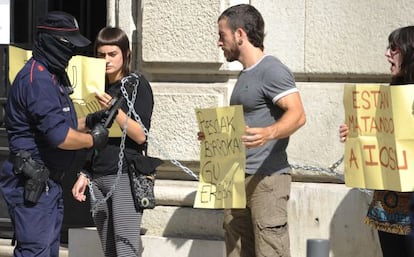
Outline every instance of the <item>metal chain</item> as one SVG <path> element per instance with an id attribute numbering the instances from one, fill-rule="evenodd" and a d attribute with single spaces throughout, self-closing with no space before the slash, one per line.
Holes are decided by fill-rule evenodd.
<path id="1" fill-rule="evenodd" d="M 147 138 L 147 142 L 155 146 L 157 150 L 172 163 L 184 171 L 184 172 L 198 180 L 198 176 L 190 169 L 182 164 L 177 160 L 170 158 L 169 154 L 162 150 L 157 140 L 152 137 L 147 129 L 144 125 L 140 117 L 136 112 L 134 108 L 134 104 L 136 99 L 137 90 L 139 85 L 138 75 L 132 73 L 131 75 L 124 77 L 121 81 L 121 91 L 127 103 L 128 109 L 127 117 L 124 125 L 123 126 L 120 148 L 119 157 L 117 177 L 114 184 L 111 188 L 106 197 L 97 202 L 92 188 L 92 183 L 90 180 L 89 189 L 93 203 L 92 212 L 93 214 L 99 205 L 107 201 L 108 198 L 112 196 L 113 192 L 118 184 L 119 184 L 120 176 L 122 173 L 122 162 L 124 154 L 125 143 L 127 124 L 128 120 L 131 116 L 131 114 L 134 115 L 134 119 L 139 123 L 143 130 Z M 318 166 L 307 165 L 291 164 L 292 169 L 301 169 L 309 171 L 314 171 L 321 172 L 334 175 L 338 177 L 343 177 L 343 175 L 334 170 L 343 162 L 344 156 L 343 156 L 327 168 L 318 167 Z M 126 83 L 132 85 L 134 89 L 132 94 L 132 98 L 129 99 L 127 91 L 125 87 Z"/>
<path id="2" fill-rule="evenodd" d="M 131 108 L 130 106 L 127 115 L 126 120 L 123 126 L 121 138 L 119 155 L 118 166 L 117 176 L 113 185 L 112 185 L 110 190 L 103 199 L 97 201 L 94 194 L 92 181 L 90 179 L 89 186 L 89 190 L 91 197 L 92 201 L 91 208 L 92 216 L 95 216 L 98 206 L 106 202 L 113 194 L 119 184 L 120 178 L 122 174 L 123 159 L 124 157 L 125 142 L 127 133 L 127 126 L 128 120 L 131 116 Z M 128 94 L 125 89 L 125 83 L 127 82 L 123 79 L 121 82 L 121 91 L 126 99 L 128 99 Z M 135 102 L 136 98 L 138 85 L 135 85 L 132 94 L 132 102 Z"/>
<path id="3" fill-rule="evenodd" d="M 332 174 L 336 176 L 336 177 L 340 177 L 343 181 L 342 177 L 344 176 L 342 174 L 337 172 L 336 169 L 339 165 L 343 162 L 344 156 L 343 156 L 327 168 L 318 167 L 318 166 L 307 165 L 291 164 L 291 167 L 294 169 L 301 169 L 309 171 L 314 171 L 323 173 L 328 174 Z"/>
<path id="4" fill-rule="evenodd" d="M 129 110 L 132 110 L 132 114 L 134 115 L 134 119 L 139 123 L 143 130 L 147 138 L 148 144 L 154 145 L 157 150 L 167 159 L 169 159 L 171 163 L 182 169 L 184 172 L 198 180 L 198 176 L 190 169 L 182 164 L 177 160 L 170 158 L 171 156 L 163 150 L 160 143 L 154 138 L 149 134 L 149 132 L 142 122 L 140 117 L 136 112 L 134 108 L 133 109 L 134 102 L 131 101 L 126 97 L 127 104 L 129 108 Z M 125 77 L 125 83 L 128 83 L 128 77 Z M 125 88 L 124 87 L 125 92 L 123 92 L 124 96 L 127 95 Z M 137 78 L 139 77 L 135 74 L 131 74 Z M 121 90 L 122 92 L 122 87 Z"/>
<path id="5" fill-rule="evenodd" d="M 139 82 L 138 75 L 132 73 L 131 75 L 124 77 L 121 81 L 121 91 L 127 103 L 128 109 L 126 120 L 123 125 L 122 132 L 120 147 L 118 166 L 117 176 L 113 185 L 112 185 L 110 190 L 103 199 L 97 200 L 93 190 L 93 183 L 91 179 L 89 182 L 89 190 L 92 202 L 91 207 L 92 216 L 95 216 L 98 206 L 106 202 L 113 194 L 119 184 L 120 178 L 122 174 L 123 158 L 124 157 L 125 141 L 127 133 L 127 127 L 128 121 L 131 117 L 131 114 L 133 114 L 136 121 L 139 123 L 143 130 L 148 142 L 153 143 L 158 146 L 160 145 L 150 136 L 149 132 L 142 122 L 141 118 L 136 112 L 134 108 L 136 97 L 138 90 Z M 183 165 L 178 161 L 172 158 L 171 163 L 179 167 L 188 174 L 198 179 L 197 175 L 191 170 L 187 167 Z M 126 83 L 130 85 L 134 88 L 133 90 L 131 100 L 125 87 Z"/>
<path id="6" fill-rule="evenodd" d="M 344 176 L 342 173 L 338 173 L 335 169 L 342 163 L 344 159 L 344 155 L 334 163 L 327 168 L 323 168 L 315 166 L 307 165 L 303 165 L 291 164 L 291 167 L 295 169 L 301 169 L 309 171 L 313 171 L 322 172 L 326 174 L 332 174 L 336 177 L 340 179 L 344 182 Z M 367 194 L 368 196 L 372 196 L 374 190 L 363 188 L 356 188 L 361 192 Z"/>

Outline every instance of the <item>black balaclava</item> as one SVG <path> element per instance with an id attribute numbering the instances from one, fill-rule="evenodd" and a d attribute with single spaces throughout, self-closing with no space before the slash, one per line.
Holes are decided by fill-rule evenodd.
<path id="1" fill-rule="evenodd" d="M 49 71 L 57 76 L 62 84 L 69 90 L 69 94 L 73 92 L 70 82 L 65 69 L 68 65 L 69 61 L 74 54 L 75 48 L 72 44 L 68 42 L 63 38 L 63 42 L 57 35 L 53 35 L 48 33 L 38 33 L 37 37 L 33 50 L 33 57 L 37 60 L 44 60 L 47 67 Z"/>
<path id="2" fill-rule="evenodd" d="M 49 71 L 55 75 L 68 91 L 68 93 L 72 93 L 73 91 L 65 69 L 67 68 L 69 61 L 74 54 L 76 47 L 85 47 L 91 43 L 89 40 L 80 34 L 79 27 L 75 17 L 67 13 L 59 11 L 52 11 L 40 19 L 37 25 L 37 36 L 33 51 L 33 58 L 39 61 L 43 61 Z"/>

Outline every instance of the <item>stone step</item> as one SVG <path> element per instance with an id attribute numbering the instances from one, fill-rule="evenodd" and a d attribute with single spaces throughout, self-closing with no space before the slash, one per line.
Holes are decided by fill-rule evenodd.
<path id="1" fill-rule="evenodd" d="M 142 238 L 143 250 L 142 257 L 154 257 L 159 256 L 180 257 L 184 256 L 191 257 L 204 257 L 206 256 L 225 257 L 225 249 L 223 241 L 217 240 L 188 239 L 180 238 L 172 238 L 153 236 L 144 236 Z M 97 232 L 95 228 L 77 228 L 75 229 L 69 229 L 69 246 L 62 245 L 59 254 L 60 257 L 83 257 L 88 256 L 99 257 L 103 257 L 103 254 Z M 12 257 L 14 246 L 11 245 L 11 239 L 0 239 L 0 257 Z"/>
<path id="2" fill-rule="evenodd" d="M 376 232 L 362 223 L 371 197 L 366 191 L 349 188 L 342 184 L 326 183 L 303 183 L 293 182 L 292 186 L 291 195 L 288 206 L 289 218 L 289 226 L 292 257 L 302 257 L 306 255 L 306 243 L 308 239 L 322 238 L 330 240 L 331 256 L 376 257 L 382 256 Z M 218 209 L 196 209 L 192 208 L 198 182 L 190 181 L 179 181 L 157 180 L 155 190 L 157 201 L 156 209 L 145 211 L 142 219 L 143 237 L 143 243 L 146 248 L 146 257 L 165 256 L 174 256 L 178 251 L 183 256 L 216 256 L 221 257 L 224 250 L 222 225 L 223 211 Z M 71 257 L 82 256 L 98 256 L 93 254 L 72 255 L 72 251 L 85 251 L 85 248 L 100 249 L 100 243 L 96 234 L 96 230 L 92 229 L 91 235 L 86 229 L 80 227 L 78 235 L 69 238 L 69 245 Z M 219 251 L 210 254 L 211 249 Z M 202 248 L 212 244 L 213 247 Z M 162 253 L 158 254 L 161 249 L 164 249 Z M 207 251 L 197 253 L 194 249 L 198 251 Z M 94 240 L 93 244 L 90 240 Z"/>
<path id="3" fill-rule="evenodd" d="M 190 257 L 203 257 L 208 256 L 225 257 L 225 249 L 224 242 L 220 240 L 214 240 L 192 239 L 168 237 L 152 236 L 143 235 L 141 238 L 143 247 L 142 257 L 154 257 L 158 256 L 181 257 L 185 256 Z M 69 229 L 69 257 L 82 257 L 86 256 L 103 257 L 103 253 L 101 247 L 98 235 L 96 228 L 77 228 L 73 229 Z"/>
<path id="4" fill-rule="evenodd" d="M 364 191 L 349 188 L 342 184 L 322 183 L 302 183 L 294 182 L 292 185 L 291 196 L 288 206 L 291 255 L 295 257 L 301 257 L 306 256 L 306 243 L 308 239 L 330 239 L 331 256 L 376 257 L 381 256 L 376 232 L 362 223 L 371 197 Z M 144 211 L 142 226 L 144 232 L 143 243 L 146 248 L 146 257 L 165 256 L 223 256 L 224 249 L 222 224 L 223 218 L 223 211 L 219 209 L 193 209 L 192 205 L 198 184 L 186 181 L 161 181 L 157 182 L 155 191 L 158 205 L 153 209 Z M 75 241 L 69 238 L 69 250 L 95 247 L 99 247 L 100 243 L 94 230 L 91 235 L 80 229 Z M 199 247 L 210 244 L 214 245 L 213 249 L 218 250 L 218 252 L 211 253 L 212 249 Z M 81 245 L 76 245 L 88 241 L 87 237 L 94 237 L 95 242 Z M 163 244 L 168 244 L 162 252 Z M 171 202 L 175 202 L 174 205 L 166 205 Z M 90 254 L 82 256 L 96 256 Z M 179 251 L 180 255 L 174 255 Z"/>
<path id="5" fill-rule="evenodd" d="M 157 205 L 174 206 L 184 206 L 191 207 L 193 206 L 197 188 L 198 188 L 198 181 L 171 180 L 161 179 L 156 179 L 155 182 L 154 191 Z"/>

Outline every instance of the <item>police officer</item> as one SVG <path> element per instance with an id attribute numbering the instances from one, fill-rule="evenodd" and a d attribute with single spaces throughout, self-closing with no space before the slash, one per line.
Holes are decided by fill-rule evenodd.
<path id="1" fill-rule="evenodd" d="M 72 15 L 62 12 L 53 11 L 48 13 L 37 25 L 37 35 L 33 50 L 33 56 L 18 73 L 11 87 L 6 106 L 6 126 L 8 134 L 10 156 L 8 160 L 4 162 L 0 175 L 0 189 L 8 206 L 17 244 L 14 251 L 15 257 L 28 256 L 59 256 L 60 234 L 63 218 L 63 203 L 62 188 L 60 184 L 64 174 L 68 172 L 77 172 L 83 164 L 89 149 L 100 149 L 105 145 L 108 137 L 108 130 L 98 122 L 89 130 L 85 125 L 85 119 L 78 121 L 73 104 L 68 95 L 73 91 L 65 70 L 77 47 L 84 47 L 90 44 L 89 40 L 80 34 L 77 21 Z"/>

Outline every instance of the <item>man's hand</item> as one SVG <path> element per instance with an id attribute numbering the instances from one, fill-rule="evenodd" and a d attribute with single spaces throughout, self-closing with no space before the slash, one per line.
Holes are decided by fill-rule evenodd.
<path id="1" fill-rule="evenodd" d="M 104 127 L 101 123 L 97 123 L 90 132 L 93 138 L 93 148 L 98 149 L 98 150 L 104 148 L 108 140 L 108 137 L 109 133 L 108 129 Z"/>
<path id="2" fill-rule="evenodd" d="M 244 145 L 248 148 L 253 148 L 255 147 L 262 146 L 268 142 L 271 138 L 271 131 L 270 127 L 260 128 L 250 128 L 246 125 L 245 133 L 241 138 L 242 141 Z"/>
<path id="3" fill-rule="evenodd" d="M 201 141 L 205 140 L 205 136 L 204 132 L 199 131 L 197 134 L 199 142 L 200 141 Z"/>

